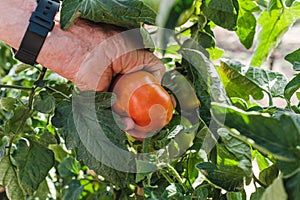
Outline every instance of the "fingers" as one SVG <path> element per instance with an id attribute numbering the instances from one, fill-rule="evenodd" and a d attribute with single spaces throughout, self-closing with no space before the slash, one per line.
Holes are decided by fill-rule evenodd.
<path id="1" fill-rule="evenodd" d="M 161 82 L 161 80 L 165 72 L 165 67 L 161 61 L 152 53 L 148 51 L 143 49 L 139 49 L 128 53 L 115 60 L 112 64 L 113 71 L 117 74 L 119 73 L 123 74 L 130 73 L 135 71 L 144 70 L 149 72 L 154 75 L 158 82 Z"/>

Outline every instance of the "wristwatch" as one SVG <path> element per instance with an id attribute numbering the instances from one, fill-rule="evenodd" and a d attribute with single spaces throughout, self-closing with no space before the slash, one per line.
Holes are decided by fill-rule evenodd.
<path id="1" fill-rule="evenodd" d="M 59 9 L 60 5 L 60 0 L 37 0 L 37 6 L 35 10 L 30 17 L 29 24 L 21 42 L 19 49 L 15 54 L 15 58 L 27 64 L 32 65 L 37 64 L 36 59 L 40 51 L 49 32 L 53 30 L 54 24 L 54 18 Z"/>

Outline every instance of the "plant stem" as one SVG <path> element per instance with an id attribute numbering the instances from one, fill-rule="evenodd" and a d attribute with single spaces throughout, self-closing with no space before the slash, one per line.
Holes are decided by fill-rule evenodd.
<path id="1" fill-rule="evenodd" d="M 176 170 L 169 164 L 167 164 L 167 167 L 168 169 L 174 177 L 180 184 L 184 189 L 186 193 L 188 190 L 188 189 L 184 183 L 184 182 Z"/>
<path id="2" fill-rule="evenodd" d="M 0 84 L 0 88 L 6 88 L 13 89 L 22 90 L 29 91 L 33 88 L 30 87 L 27 87 L 15 85 L 6 85 Z"/>
<path id="3" fill-rule="evenodd" d="M 174 182 L 171 178 L 164 170 L 160 170 L 160 174 L 164 176 L 163 177 L 170 183 L 168 184 L 173 184 Z"/>
<path id="4" fill-rule="evenodd" d="M 30 93 L 28 101 L 27 109 L 23 116 L 22 120 L 16 132 L 16 134 L 21 130 L 22 130 L 24 126 L 26 121 L 30 115 L 32 108 L 34 97 L 36 90 L 37 86 L 33 86 L 35 87 L 32 87 Z M 37 82 L 43 80 L 45 76 L 47 69 L 48 68 L 43 68 L 37 80 Z"/>
<path id="5" fill-rule="evenodd" d="M 60 95 L 67 99 L 70 99 L 70 97 L 59 91 L 51 87 L 47 86 L 45 88 Z"/>
<path id="6" fill-rule="evenodd" d="M 253 176 L 254 182 L 255 182 L 261 185 L 262 187 L 267 188 L 268 186 L 263 183 L 253 174 Z"/>

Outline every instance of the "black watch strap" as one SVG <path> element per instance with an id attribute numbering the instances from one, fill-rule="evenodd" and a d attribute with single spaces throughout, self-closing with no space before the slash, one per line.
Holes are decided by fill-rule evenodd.
<path id="1" fill-rule="evenodd" d="M 36 59 L 49 32 L 53 29 L 54 25 L 54 18 L 59 9 L 60 5 L 60 0 L 38 0 L 38 4 L 35 11 L 32 14 L 29 21 L 30 21 L 29 25 L 25 33 L 19 48 L 15 55 L 15 58 L 27 64 L 32 65 L 37 64 Z"/>

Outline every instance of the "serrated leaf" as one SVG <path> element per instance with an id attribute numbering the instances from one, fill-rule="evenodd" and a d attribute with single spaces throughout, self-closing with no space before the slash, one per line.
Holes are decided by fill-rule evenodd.
<path id="1" fill-rule="evenodd" d="M 155 24 L 156 13 L 152 9 L 145 5 L 142 1 L 136 0 L 125 0 L 121 1 L 115 0 L 64 0 L 62 4 L 60 25 L 63 30 L 68 29 L 74 20 L 80 12 L 80 17 L 83 18 L 88 19 L 95 22 L 99 22 L 111 24 L 128 28 L 136 28 L 140 27 L 141 22 L 148 24 Z"/>
<path id="2" fill-rule="evenodd" d="M 292 161 L 300 157 L 300 151 L 298 147 L 300 143 L 300 125 L 298 120 L 300 119 L 300 115 L 293 115 L 288 113 L 284 113 L 278 117 L 275 118 L 268 115 L 256 112 L 246 112 L 231 106 L 212 103 L 212 112 L 215 119 L 229 128 L 233 128 L 237 130 L 244 136 L 254 141 L 254 145 L 261 150 L 267 153 L 272 153 L 274 157 L 280 160 Z M 224 114 L 226 117 L 224 121 Z"/>
<path id="3" fill-rule="evenodd" d="M 63 200 L 78 200 L 80 196 L 83 191 L 84 187 L 81 185 L 79 180 L 74 180 L 70 181 L 67 185 L 68 186 L 64 193 L 63 198 Z"/>
<path id="4" fill-rule="evenodd" d="M 300 74 L 298 74 L 285 86 L 284 91 L 284 96 L 289 100 L 290 100 L 292 96 L 300 87 Z"/>
<path id="5" fill-rule="evenodd" d="M 9 199 L 16 200 L 14 199 L 21 200 L 25 200 L 26 198 L 25 193 L 19 183 L 17 175 L 15 170 L 13 166 L 10 161 L 8 156 L 6 156 L 1 160 L 0 165 L 0 185 L 4 186 L 6 190 L 6 194 Z"/>
<path id="6" fill-rule="evenodd" d="M 183 65 L 187 67 L 188 75 L 191 79 L 192 85 L 194 86 L 197 96 L 200 101 L 201 106 L 199 109 L 199 113 L 201 117 L 208 126 L 211 120 L 210 113 L 210 108 L 211 102 L 221 102 L 229 104 L 229 100 L 227 96 L 223 86 L 215 69 L 213 65 L 204 54 L 197 50 L 185 48 L 181 50 L 183 58 Z"/>
<path id="7" fill-rule="evenodd" d="M 61 177 L 65 178 L 67 177 L 71 177 L 79 174 L 80 167 L 80 163 L 72 157 L 66 157 L 58 166 L 58 171 Z"/>
<path id="8" fill-rule="evenodd" d="M 300 172 L 299 172 L 293 176 L 289 178 L 284 180 L 284 182 L 285 188 L 289 198 L 290 199 L 296 200 L 297 199 L 300 197 Z"/>
<path id="9" fill-rule="evenodd" d="M 39 184 L 43 181 L 54 164 L 54 157 L 53 152 L 37 143 L 30 141 L 30 143 L 24 139 L 20 139 L 17 144 L 17 149 L 14 153 L 13 156 L 16 162 L 17 170 L 18 177 L 23 189 L 29 194 L 33 194 L 34 190 L 35 192 L 39 186 Z"/>
<path id="10" fill-rule="evenodd" d="M 272 199 L 281 200 L 287 200 L 288 198 L 288 197 L 283 184 L 283 180 L 281 178 L 277 178 L 273 183 L 273 184 L 266 189 L 262 196 L 260 200 L 268 200 Z"/>
<path id="11" fill-rule="evenodd" d="M 3 97 L 5 98 L 1 98 L 0 101 L 0 109 L 2 109 L 7 111 L 11 111 L 16 107 L 15 103 L 16 105 L 17 101 L 15 98 L 9 97 Z"/>
<path id="12" fill-rule="evenodd" d="M 211 20 L 216 24 L 226 29 L 231 30 L 235 30 L 236 28 L 239 9 L 239 5 L 237 1 L 238 0 L 221 0 L 223 1 L 215 0 L 205 0 L 201 5 L 201 11 L 203 11 L 206 17 Z"/>
<path id="13" fill-rule="evenodd" d="M 211 183 L 228 191 L 239 191 L 243 189 L 243 187 L 244 173 L 242 169 L 236 167 L 220 165 L 216 165 L 212 163 L 208 162 L 205 162 L 201 163 L 196 166 L 200 171 Z"/>
<path id="14" fill-rule="evenodd" d="M 33 108 L 35 110 L 42 113 L 47 114 L 51 113 L 53 110 L 55 106 L 55 99 L 52 95 L 45 91 L 41 91 L 39 94 L 34 97 Z"/>
<path id="15" fill-rule="evenodd" d="M 94 99 L 85 98 L 85 101 L 77 100 L 77 96 L 75 101 L 73 98 L 73 106 L 71 102 L 62 102 L 56 107 L 55 114 L 52 120 L 53 125 L 59 128 L 66 142 L 66 147 L 75 149 L 77 160 L 81 160 L 91 169 L 102 176 L 109 181 L 121 187 L 125 187 L 127 183 L 134 180 L 133 174 L 127 173 L 130 169 L 125 169 L 126 166 L 131 166 L 135 169 L 134 157 L 130 155 L 117 152 L 127 149 L 123 142 L 126 138 L 125 134 L 120 129 L 116 123 L 120 119 L 112 114 L 111 111 L 105 109 L 101 109 L 101 106 L 96 104 Z M 92 109 L 91 105 L 95 105 L 96 106 Z M 121 170 L 126 170 L 125 172 Z"/>
<path id="16" fill-rule="evenodd" d="M 235 62 L 228 60 L 223 59 L 221 63 L 221 67 L 217 68 L 220 74 L 222 80 L 225 86 L 226 91 L 230 97 L 239 97 L 245 100 L 249 101 L 249 95 L 253 96 L 253 98 L 258 100 L 263 98 L 262 90 L 266 92 L 274 97 L 278 97 L 283 96 L 284 90 L 282 86 L 287 84 L 287 80 L 285 76 L 281 73 L 249 66 L 244 65 L 238 62 Z"/>
<path id="17" fill-rule="evenodd" d="M 292 7 L 281 9 L 273 9 L 269 15 L 267 10 L 262 12 L 258 19 L 258 24 L 260 24 L 262 28 L 258 36 L 258 43 L 251 61 L 251 66 L 261 66 L 261 65 L 272 51 L 272 49 L 276 47 L 281 37 L 294 23 L 300 16 L 300 2 L 295 2 Z"/>

